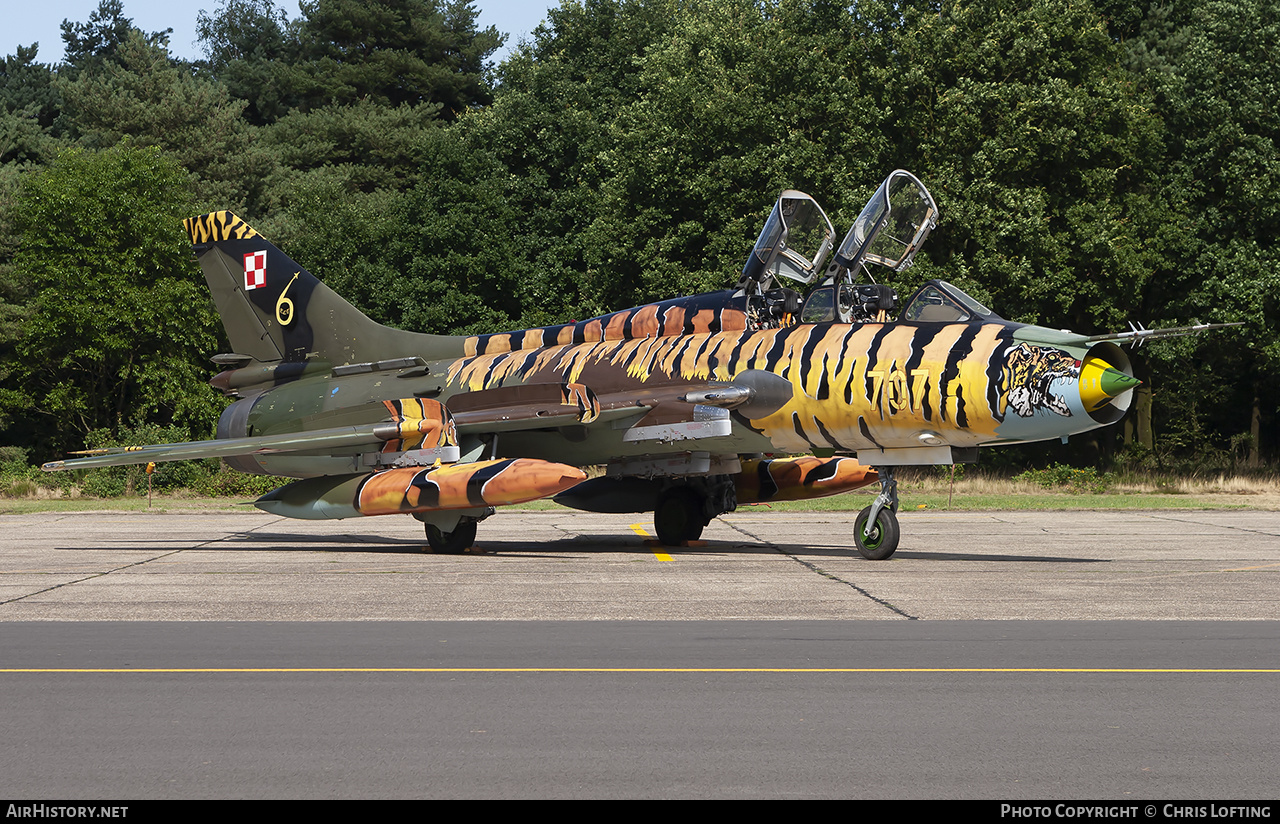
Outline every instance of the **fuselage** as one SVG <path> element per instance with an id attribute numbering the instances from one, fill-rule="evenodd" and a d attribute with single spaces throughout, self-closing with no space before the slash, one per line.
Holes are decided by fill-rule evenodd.
<path id="1" fill-rule="evenodd" d="M 487 351 L 499 337 L 468 341 L 469 354 L 413 367 L 343 376 L 324 369 L 263 392 L 252 401 L 247 434 L 326 428 L 384 412 L 363 399 L 382 395 L 433 397 L 452 409 L 464 433 L 476 414 L 469 410 L 488 394 L 510 406 L 520 387 L 587 387 L 610 424 L 587 427 L 556 418 L 540 429 L 525 426 L 504 435 L 498 454 L 588 465 L 683 448 L 717 454 L 883 451 L 889 464 L 896 449 L 959 448 L 1066 437 L 1109 423 L 1118 416 L 1112 404 L 1090 410 L 1096 400 L 1080 387 L 1088 360 L 1104 355 L 1107 365 L 1123 364 L 1123 353 L 1113 344 L 1087 344 L 1081 336 L 1005 321 L 975 321 L 959 323 L 897 321 L 885 323 L 795 325 L 783 328 L 640 336 L 546 345 L 547 330 L 505 334 L 497 351 Z M 789 399 L 767 415 L 752 417 L 726 410 L 709 410 L 733 423 L 679 443 L 625 437 L 660 408 L 692 422 L 698 407 L 677 400 L 688 389 L 731 382 L 752 371 L 769 372 L 790 384 Z M 334 474 L 344 457 L 294 455 L 256 458 L 261 471 L 295 475 Z M 501 430 L 490 413 L 488 428 Z M 517 340 L 527 348 L 509 348 Z"/>
<path id="2" fill-rule="evenodd" d="M 592 387 L 606 409 L 610 397 L 636 388 L 732 381 L 747 370 L 765 370 L 788 380 L 792 387 L 792 400 L 771 415 L 747 422 L 779 452 L 799 452 L 827 448 L 845 451 L 915 447 L 942 444 L 965 447 L 1070 436 L 1109 423 L 1110 414 L 1089 413 L 1079 385 L 1083 363 L 1102 350 L 1111 365 L 1125 363 L 1122 352 L 1112 344 L 1087 344 L 1081 336 L 1005 321 L 946 323 L 906 322 L 799 325 L 776 329 L 644 337 L 478 354 L 454 360 L 448 367 L 448 389 L 453 392 L 477 391 L 525 383 L 574 382 Z"/>

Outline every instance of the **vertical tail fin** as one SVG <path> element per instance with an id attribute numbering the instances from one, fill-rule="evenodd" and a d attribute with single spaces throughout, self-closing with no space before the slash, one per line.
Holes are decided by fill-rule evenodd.
<path id="1" fill-rule="evenodd" d="M 462 339 L 408 332 L 379 325 L 349 304 L 230 211 L 219 211 L 183 221 L 234 351 L 264 362 L 280 361 L 297 362 L 316 357 L 335 365 L 416 356 L 429 360 L 462 355 Z"/>

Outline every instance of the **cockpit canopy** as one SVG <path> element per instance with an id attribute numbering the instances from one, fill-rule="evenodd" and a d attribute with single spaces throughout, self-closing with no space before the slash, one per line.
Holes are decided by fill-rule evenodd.
<path id="1" fill-rule="evenodd" d="M 922 183 L 911 173 L 899 169 L 894 171 L 885 179 L 862 211 L 836 252 L 835 260 L 847 270 L 855 271 L 859 264 L 873 263 L 899 271 L 906 269 L 930 232 L 937 225 L 938 209 L 932 197 Z"/>
<path id="2" fill-rule="evenodd" d="M 771 328 L 796 322 L 812 323 L 836 320 L 842 322 L 885 321 L 897 307 L 897 295 L 890 286 L 878 284 L 866 264 L 883 266 L 898 272 L 907 268 L 938 221 L 938 206 L 919 179 L 902 169 L 890 172 L 875 192 L 836 251 L 834 264 L 825 271 L 823 267 L 832 250 L 834 233 L 830 220 L 812 197 L 797 190 L 782 191 L 744 266 L 736 297 L 744 297 L 749 328 Z M 970 310 L 938 308 L 947 302 L 980 308 L 976 301 L 957 301 L 940 291 L 936 303 L 922 303 L 920 311 L 927 315 L 974 316 Z M 776 284 L 779 275 L 813 287 L 801 309 L 799 293 Z M 858 284 L 864 274 L 871 283 Z"/>
<path id="3" fill-rule="evenodd" d="M 779 275 L 807 284 L 814 280 L 831 250 L 834 238 L 834 230 L 828 218 L 813 198 L 801 191 L 787 190 L 781 193 L 743 269 L 740 286 L 762 290 L 769 288 L 773 278 Z"/>
<path id="4" fill-rule="evenodd" d="M 937 280 L 930 280 L 920 287 L 908 302 L 900 317 L 901 320 L 931 322 L 966 322 L 972 320 L 997 320 L 1002 319 L 988 308 L 958 288 L 948 282 Z"/>

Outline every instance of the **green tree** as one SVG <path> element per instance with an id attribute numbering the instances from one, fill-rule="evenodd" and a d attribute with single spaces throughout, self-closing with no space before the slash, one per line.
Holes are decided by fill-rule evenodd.
<path id="1" fill-rule="evenodd" d="M 37 62 L 38 42 L 28 47 L 18 46 L 16 54 L 6 56 L 0 64 L 0 109 L 8 113 L 25 112 L 43 129 L 53 128 L 61 107 L 61 100 L 54 85 L 54 74 L 52 65 Z"/>
<path id="2" fill-rule="evenodd" d="M 13 163 L 0 168 L 0 431 L 8 432 L 15 421 L 11 410 L 23 407 L 25 397 L 20 390 L 15 389 L 8 366 L 13 347 L 20 338 L 22 326 L 27 314 L 29 291 L 28 285 L 14 270 L 13 261 L 19 249 L 20 239 L 13 226 L 14 202 L 23 174 Z M 13 439 L 5 438 L 11 444 Z"/>
<path id="3" fill-rule="evenodd" d="M 460 119 L 448 132 L 474 163 L 444 163 L 434 172 L 436 180 L 452 179 L 454 195 L 466 199 L 465 178 L 449 178 L 455 169 L 484 181 L 483 197 L 500 199 L 512 213 L 511 235 L 503 244 L 505 264 L 498 270 L 510 281 L 498 289 L 507 314 L 522 324 L 552 323 L 594 315 L 625 304 L 637 289 L 609 266 L 617 239 L 604 238 L 605 250 L 592 248 L 597 241 L 587 232 L 603 207 L 603 190 L 610 171 L 600 161 L 615 145 L 618 133 L 611 127 L 622 107 L 639 92 L 637 58 L 669 31 L 672 23 L 667 4 L 619 0 L 590 0 L 584 3 L 566 2 L 548 11 L 548 22 L 500 68 L 501 87 L 492 106 Z M 437 198 L 436 192 L 422 192 L 428 201 Z"/>
<path id="4" fill-rule="evenodd" d="M 435 104 L 388 106 L 363 100 L 347 105 L 325 106 L 308 112 L 298 111 L 290 113 L 262 131 L 264 145 L 272 150 L 283 169 L 277 184 L 315 175 L 340 180 L 348 190 L 368 193 L 380 188 L 398 190 L 409 188 L 421 178 L 423 157 L 432 139 L 430 132 L 440 126 L 437 116 L 439 106 Z"/>
<path id="5" fill-rule="evenodd" d="M 569 17 L 563 28 L 541 30 L 536 44 L 503 66 L 506 85 L 494 106 L 469 110 L 447 128 L 411 128 L 424 107 L 388 109 L 372 102 L 288 115 L 271 129 L 286 163 L 306 170 L 289 189 L 280 234 L 301 261 L 373 317 L 393 325 L 433 332 L 483 331 L 558 322 L 595 313 L 596 301 L 584 300 L 584 231 L 596 214 L 600 196 L 596 156 L 609 145 L 608 120 L 626 97 L 633 55 L 664 29 L 663 9 L 638 2 L 565 3 L 550 13 L 553 20 Z M 388 158 L 386 167 L 365 165 L 380 156 Z"/>
<path id="6" fill-rule="evenodd" d="M 0 164 L 42 164 L 48 162 L 60 146 L 62 99 L 56 88 L 53 67 L 36 61 L 38 43 L 27 47 L 19 46 L 15 55 L 7 55 L 0 64 Z"/>
<path id="7" fill-rule="evenodd" d="M 94 148 L 110 147 L 129 137 L 137 145 L 156 145 L 166 150 L 198 178 L 198 190 L 205 201 L 215 206 L 258 209 L 267 195 L 267 182 L 273 166 L 271 154 L 254 145 L 254 130 L 240 118 L 245 102 L 231 100 L 226 87 L 196 76 L 174 64 L 165 46 L 151 44 L 140 32 L 132 30 L 116 53 L 116 59 L 94 73 L 82 73 L 72 80 L 59 79 L 58 86 L 66 102 L 68 116 L 85 145 Z"/>
<path id="8" fill-rule="evenodd" d="M 1200 0 L 1188 3 L 1143 5 L 1144 14 L 1125 44 L 1128 65 L 1138 83 L 1152 95 L 1155 108 L 1166 125 L 1158 174 L 1151 185 L 1178 210 L 1159 240 L 1163 258 L 1140 308 L 1144 318 L 1213 321 L 1246 321 L 1246 327 L 1152 349 L 1146 354 L 1163 383 L 1155 385 L 1155 412 L 1168 445 L 1181 447 L 1182 457 L 1225 449 L 1246 436 L 1248 462 L 1257 465 L 1264 449 L 1274 455 L 1278 445 L 1273 435 L 1280 408 L 1280 253 L 1275 241 L 1280 229 L 1280 62 L 1280 4 L 1274 0 Z"/>
<path id="9" fill-rule="evenodd" d="M 17 340 L 0 365 L 8 374 L 0 411 L 15 419 L 7 436 L 48 456 L 77 446 L 89 431 L 152 423 L 185 425 L 191 432 L 210 432 L 223 402 L 203 384 L 208 379 L 207 357 L 218 345 L 219 327 L 206 289 L 191 256 L 180 221 L 191 212 L 187 173 L 157 149 L 122 146 L 102 151 L 69 150 L 42 173 L 26 180 L 13 215 L 20 244 L 13 269 L 33 293 Z"/>
<path id="10" fill-rule="evenodd" d="M 294 78 L 301 107 L 308 109 L 334 104 L 348 104 L 365 99 L 391 106 L 440 103 L 443 116 L 450 119 L 468 108 L 488 103 L 492 97 L 484 77 L 485 62 L 505 39 L 493 27 L 480 31 L 475 26 L 476 11 L 470 2 L 451 0 L 442 7 L 433 0 L 313 0 L 299 4 L 303 15 L 297 30 L 301 57 Z"/>
<path id="11" fill-rule="evenodd" d="M 444 129 L 425 131 L 419 184 L 405 192 L 388 189 L 351 193 L 348 182 L 337 175 L 311 174 L 291 189 L 280 238 L 294 257 L 375 320 L 403 328 L 440 333 L 488 331 L 516 326 L 520 315 L 518 288 L 524 251 L 511 241 L 518 236 L 516 215 L 504 200 L 500 170 L 487 155 L 471 153 Z"/>
<path id="12" fill-rule="evenodd" d="M 299 45 L 296 22 L 291 25 L 282 9 L 277 9 L 271 0 L 223 0 L 218 10 L 211 14 L 202 10 L 197 17 L 197 34 L 205 55 L 201 68 L 227 87 L 231 98 L 247 101 L 244 117 L 256 126 L 273 122 L 298 104 L 292 86 L 292 68 L 298 61 Z"/>
<path id="13" fill-rule="evenodd" d="M 943 222 L 930 240 L 927 261 L 915 277 L 940 273 L 956 280 L 1010 318 L 1090 332 L 1120 328 L 1132 317 L 1133 300 L 1145 292 L 1158 262 L 1148 234 L 1167 216 L 1167 206 L 1147 193 L 1161 138 L 1161 125 L 1120 64 L 1120 52 L 1091 4 L 1077 0 L 1035 0 L 1031 2 L 945 3 L 940 13 L 921 2 L 903 10 L 900 23 L 873 44 L 872 86 L 880 90 L 881 129 L 930 185 L 943 213 Z M 899 15 L 891 5 L 859 4 L 873 32 Z"/>
<path id="14" fill-rule="evenodd" d="M 138 31 L 130 18 L 124 17 L 123 0 L 100 0 L 98 7 L 91 13 L 86 23 L 75 23 L 65 19 L 61 24 L 62 38 L 64 45 L 64 61 L 61 69 L 65 75 L 74 76 L 85 71 L 94 71 L 113 61 L 128 39 L 130 32 Z M 160 32 L 142 33 L 146 42 L 152 45 L 167 47 L 172 28 Z"/>
<path id="15" fill-rule="evenodd" d="M 890 170 L 880 165 L 886 139 L 865 116 L 873 101 L 862 87 L 866 58 L 848 39 L 849 20 L 841 5 L 807 0 L 667 3 L 672 29 L 636 58 L 635 94 L 620 108 L 610 125 L 611 146 L 600 154 L 602 203 L 590 230 L 591 247 L 615 284 L 630 290 L 617 295 L 626 302 L 725 287 L 734 282 L 775 197 L 784 187 L 811 190 L 834 216 L 859 209 L 875 182 Z"/>

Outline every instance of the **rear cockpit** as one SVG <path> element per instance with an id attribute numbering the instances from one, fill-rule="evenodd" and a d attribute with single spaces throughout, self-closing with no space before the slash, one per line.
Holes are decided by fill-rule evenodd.
<path id="1" fill-rule="evenodd" d="M 780 276 L 807 286 L 816 279 L 832 249 L 835 233 L 830 221 L 815 200 L 803 192 L 787 190 L 780 195 L 745 264 L 734 297 L 745 299 L 749 327 L 754 329 L 787 327 L 798 321 L 801 298 L 799 291 L 779 283 Z"/>
<path id="2" fill-rule="evenodd" d="M 938 209 L 931 195 L 915 175 L 897 169 L 884 180 L 835 251 L 833 264 L 822 268 L 832 250 L 833 226 L 815 199 L 800 191 L 788 190 L 781 194 L 745 265 L 735 295 L 746 299 L 749 327 L 769 328 L 800 323 L 844 322 L 851 323 L 888 320 L 897 307 L 897 295 L 891 287 L 877 283 L 869 266 L 879 266 L 899 273 L 909 266 L 931 230 L 937 225 Z M 812 288 L 802 305 L 798 291 L 778 283 L 779 275 Z"/>

